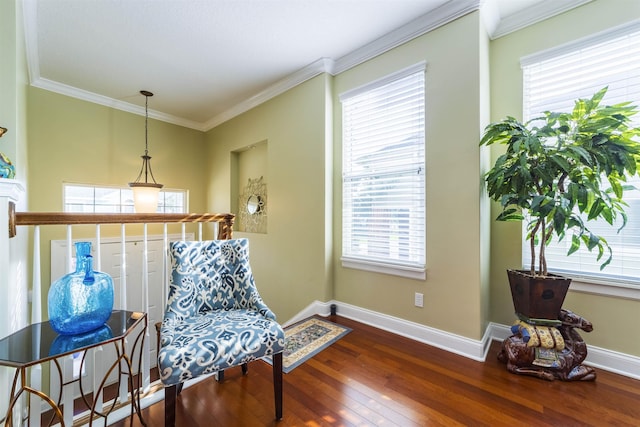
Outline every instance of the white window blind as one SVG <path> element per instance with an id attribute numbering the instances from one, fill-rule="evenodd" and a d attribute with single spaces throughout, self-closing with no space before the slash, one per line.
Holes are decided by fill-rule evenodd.
<path id="1" fill-rule="evenodd" d="M 636 23 L 591 38 L 522 59 L 524 91 L 523 120 L 531 120 L 544 111 L 570 112 L 577 98 L 589 98 L 600 89 L 608 85 L 608 91 L 601 104 L 611 104 L 627 101 L 640 106 L 640 24 Z M 578 277 L 595 278 L 603 281 L 640 283 L 640 190 L 625 191 L 624 198 L 627 203 L 628 224 L 617 234 L 620 223 L 612 227 L 604 221 L 589 221 L 590 229 L 607 240 L 613 251 L 613 262 L 600 272 L 600 264 L 597 260 L 597 250 L 593 253 L 582 247 L 577 253 L 567 256 L 571 241 L 569 237 L 560 242 L 554 240 L 546 251 L 548 265 L 553 271 Z M 523 244 L 523 265 L 529 269 L 529 242 L 525 240 Z M 640 189 L 640 179 L 634 178 L 629 182 Z M 640 118 L 633 116 L 634 126 L 640 126 Z"/>
<path id="2" fill-rule="evenodd" d="M 424 63 L 342 95 L 343 123 L 343 234 L 342 256 L 343 265 L 353 267 L 418 278 L 424 277 L 425 259 L 425 119 L 425 80 Z"/>

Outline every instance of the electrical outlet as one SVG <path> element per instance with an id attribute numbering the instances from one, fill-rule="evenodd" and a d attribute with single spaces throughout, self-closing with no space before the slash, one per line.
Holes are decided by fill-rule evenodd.
<path id="1" fill-rule="evenodd" d="M 424 299 L 424 295 L 421 293 L 417 293 L 416 291 L 415 296 L 414 303 L 416 307 L 423 307 Z"/>

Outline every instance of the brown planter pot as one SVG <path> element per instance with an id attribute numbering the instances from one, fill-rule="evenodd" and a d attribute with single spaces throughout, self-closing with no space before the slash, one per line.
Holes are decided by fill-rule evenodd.
<path id="1" fill-rule="evenodd" d="M 532 277 L 528 271 L 518 270 L 507 270 L 513 302 L 516 313 L 530 319 L 544 319 L 557 320 L 572 279 L 556 275 L 550 275 L 547 277 Z"/>

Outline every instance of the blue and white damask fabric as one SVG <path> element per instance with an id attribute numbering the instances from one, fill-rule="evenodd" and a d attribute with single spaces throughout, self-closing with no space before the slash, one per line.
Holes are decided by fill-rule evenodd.
<path id="1" fill-rule="evenodd" d="M 170 254 L 172 269 L 167 307 L 161 329 L 161 340 L 158 358 L 161 380 L 166 385 L 176 384 L 201 375 L 211 373 L 283 351 L 284 347 L 284 333 L 281 327 L 275 320 L 275 315 L 265 304 L 257 291 L 249 262 L 249 248 L 247 239 L 193 242 L 178 241 L 170 244 Z"/>

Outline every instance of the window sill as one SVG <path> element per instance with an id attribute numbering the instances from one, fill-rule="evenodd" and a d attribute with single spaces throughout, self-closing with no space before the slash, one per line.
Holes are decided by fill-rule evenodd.
<path id="1" fill-rule="evenodd" d="M 573 277 L 570 287 L 570 290 L 578 292 L 613 297 L 622 298 L 640 301 L 640 286 L 621 282 L 596 280 L 583 277 Z"/>
<path id="2" fill-rule="evenodd" d="M 385 263 L 354 258 L 341 257 L 342 267 L 373 272 L 404 277 L 417 280 L 425 280 L 426 276 L 426 269 L 418 267 L 406 265 Z"/>

